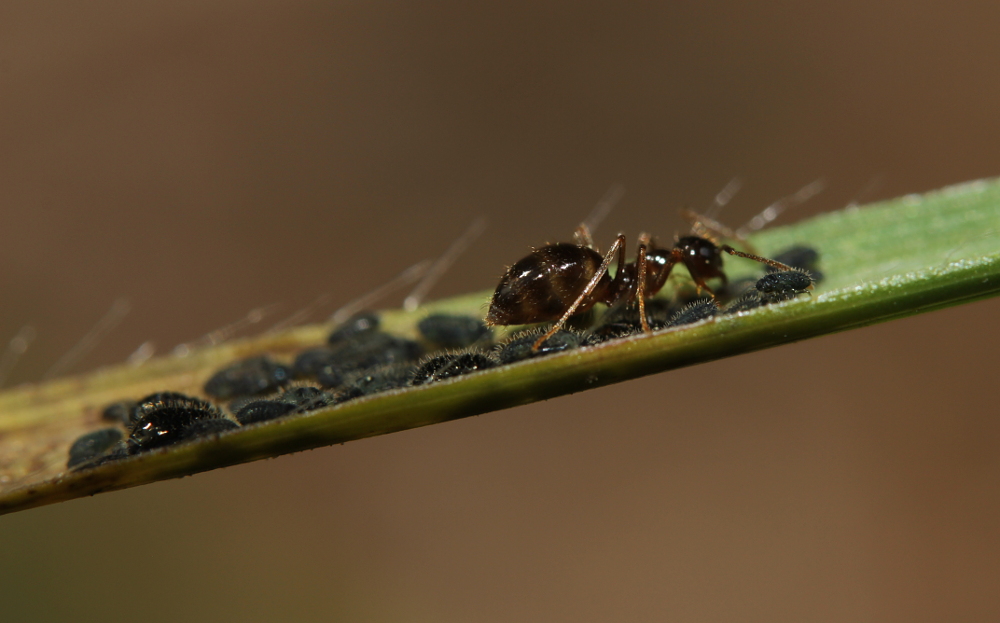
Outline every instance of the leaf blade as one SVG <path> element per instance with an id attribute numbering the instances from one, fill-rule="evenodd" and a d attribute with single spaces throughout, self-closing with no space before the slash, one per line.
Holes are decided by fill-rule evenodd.
<path id="1" fill-rule="evenodd" d="M 167 388 L 196 393 L 209 374 L 232 359 L 266 351 L 281 356 L 322 341 L 327 327 L 313 327 L 222 345 L 182 359 L 164 358 L 140 369 L 114 368 L 88 375 L 10 391 L 0 394 L 0 457 L 19 441 L 38 434 L 49 441 L 24 456 L 30 467 L 18 464 L 23 476 L 0 489 L 0 513 L 4 513 L 283 454 L 470 416 L 711 360 L 994 296 L 1000 293 L 1000 182 L 992 180 L 968 183 L 920 196 L 911 196 L 871 206 L 826 214 L 792 226 L 763 231 L 752 240 L 765 255 L 799 242 L 819 248 L 827 280 L 815 296 L 646 336 L 639 336 L 520 363 L 427 386 L 384 393 L 331 408 L 239 430 L 213 440 L 165 448 L 90 470 L 65 474 L 60 467 L 72 437 L 95 426 L 97 407 L 114 400 Z M 488 291 L 435 303 L 414 314 L 386 311 L 382 320 L 389 331 L 413 335 L 415 321 L 434 310 L 481 315 Z M 735 261 L 728 269 L 735 278 L 758 267 Z M 9 460 L 0 473 L 11 473 Z M 31 460 L 43 466 L 33 470 Z"/>

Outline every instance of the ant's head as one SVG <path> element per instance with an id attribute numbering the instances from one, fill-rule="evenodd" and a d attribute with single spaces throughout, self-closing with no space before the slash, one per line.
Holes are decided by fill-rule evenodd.
<path id="1" fill-rule="evenodd" d="M 685 236 L 678 239 L 674 249 L 680 254 L 680 259 L 691 273 L 699 272 L 708 275 L 713 275 L 722 269 L 721 253 L 719 247 L 709 239 L 697 236 Z"/>

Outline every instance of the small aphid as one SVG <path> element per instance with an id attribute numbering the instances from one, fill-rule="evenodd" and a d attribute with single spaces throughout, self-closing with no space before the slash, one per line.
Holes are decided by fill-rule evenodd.
<path id="1" fill-rule="evenodd" d="M 80 437 L 70 446 L 67 468 L 73 468 L 92 460 L 111 451 L 123 439 L 123 434 L 119 428 L 111 427 L 91 432 Z"/>
<path id="2" fill-rule="evenodd" d="M 316 409 L 325 406 L 330 403 L 332 396 L 318 388 L 309 386 L 303 386 L 289 388 L 276 398 L 276 400 L 283 403 L 290 404 L 297 408 L 304 408 L 308 410 Z"/>
<path id="3" fill-rule="evenodd" d="M 295 378 L 315 377 L 323 368 L 335 364 L 337 360 L 337 356 L 334 350 L 327 346 L 321 346 L 308 349 L 301 352 L 296 356 L 292 366 L 293 374 Z"/>
<path id="4" fill-rule="evenodd" d="M 329 344 L 334 345 L 338 344 L 344 341 L 354 339 L 364 334 L 375 331 L 379 328 L 380 322 L 378 315 L 373 312 L 365 311 L 353 315 L 349 319 L 332 331 L 327 340 Z"/>
<path id="5" fill-rule="evenodd" d="M 601 324 L 588 332 L 584 340 L 584 345 L 592 345 L 615 339 L 623 338 L 642 332 L 642 325 L 639 315 L 639 310 L 630 306 L 626 306 L 610 310 L 601 320 Z M 646 309 L 646 315 L 649 326 L 654 331 L 664 328 L 667 324 L 674 308 L 668 300 L 654 299 L 647 302 Z"/>
<path id="6" fill-rule="evenodd" d="M 418 323 L 418 329 L 423 337 L 428 341 L 442 348 L 465 348 L 478 343 L 485 343 L 490 341 L 492 331 L 480 319 L 468 316 L 441 314 L 434 314 L 426 317 Z"/>
<path id="7" fill-rule="evenodd" d="M 199 420 L 183 428 L 177 440 L 178 442 L 216 435 L 221 433 L 239 428 L 241 426 L 234 421 L 224 418 Z"/>
<path id="8" fill-rule="evenodd" d="M 317 371 L 316 378 L 325 388 L 336 388 L 341 387 L 357 374 L 383 366 L 416 362 L 424 353 L 423 347 L 417 342 L 376 331 L 363 334 L 353 339 L 343 341 L 333 348 L 333 362 Z"/>
<path id="9" fill-rule="evenodd" d="M 129 419 L 127 423 L 127 428 L 131 428 L 139 419 L 161 407 L 161 405 L 169 403 L 174 404 L 183 404 L 189 401 L 197 401 L 211 407 L 210 403 L 187 395 L 179 392 L 168 391 L 154 393 L 142 398 L 135 403 L 129 415 Z"/>
<path id="10" fill-rule="evenodd" d="M 218 399 L 225 400 L 240 396 L 252 395 L 271 391 L 288 383 L 291 379 L 291 370 L 286 366 L 275 362 L 266 356 L 257 356 L 240 361 L 221 370 L 211 377 L 204 386 L 204 392 Z"/>
<path id="11" fill-rule="evenodd" d="M 296 407 L 294 404 L 272 400 L 255 400 L 248 403 L 235 413 L 235 417 L 241 425 L 246 425 L 278 418 L 295 411 Z"/>
<path id="12" fill-rule="evenodd" d="M 290 388 L 275 398 L 250 400 L 242 403 L 233 410 L 235 419 L 244 425 L 274 419 L 295 413 L 303 413 L 321 408 L 334 403 L 334 397 L 318 388 L 306 386 Z"/>
<path id="13" fill-rule="evenodd" d="M 106 406 L 102 411 L 101 416 L 104 420 L 120 424 L 124 426 L 130 425 L 131 421 L 131 414 L 137 403 L 133 401 L 129 401 L 125 400 L 112 403 Z"/>
<path id="14" fill-rule="evenodd" d="M 720 312 L 715 303 L 710 299 L 702 299 L 689 304 L 672 316 L 670 320 L 667 324 L 668 328 L 690 324 L 716 316 Z"/>
<path id="15" fill-rule="evenodd" d="M 735 300 L 754 289 L 758 280 L 757 278 L 749 277 L 729 282 L 721 286 L 716 292 L 718 299 L 726 302 L 730 302 Z M 687 302 L 694 302 L 698 298 Z"/>
<path id="16" fill-rule="evenodd" d="M 359 395 L 371 395 L 407 386 L 414 372 L 415 366 L 409 363 L 402 363 L 383 366 L 362 372 L 351 379 L 350 384 L 353 393 L 361 392 Z"/>
<path id="17" fill-rule="evenodd" d="M 807 273 L 799 270 L 791 270 L 767 274 L 757 281 L 755 288 L 760 294 L 762 299 L 768 302 L 777 302 L 791 299 L 804 292 L 814 289 L 812 277 Z"/>
<path id="18" fill-rule="evenodd" d="M 749 290 L 736 300 L 723 309 L 723 314 L 733 314 L 741 312 L 750 311 L 767 304 L 761 297 L 760 292 L 755 289 Z"/>
<path id="19" fill-rule="evenodd" d="M 353 370 L 345 370 L 334 363 L 321 368 L 314 376 L 321 386 L 327 389 L 339 389 L 345 386 L 353 374 Z"/>
<path id="20" fill-rule="evenodd" d="M 197 398 L 184 396 L 180 398 L 171 397 L 165 400 L 139 402 L 134 412 L 138 417 L 130 429 L 128 440 L 129 454 L 135 454 L 188 439 L 185 429 L 199 421 L 224 418 L 223 413 L 216 406 Z"/>
<path id="21" fill-rule="evenodd" d="M 809 247 L 798 245 L 789 248 L 775 255 L 775 260 L 795 268 L 808 271 L 812 273 L 817 265 L 819 260 L 819 253 L 814 249 Z M 769 267 L 765 271 L 769 273 L 778 271 L 775 268 Z"/>
<path id="22" fill-rule="evenodd" d="M 434 356 L 420 365 L 413 374 L 411 383 L 415 386 L 430 384 L 442 380 L 472 373 L 481 370 L 492 368 L 498 365 L 496 360 L 481 352 L 469 351 L 458 353 L 453 353 Z"/>
<path id="23" fill-rule="evenodd" d="M 497 356 L 501 363 L 506 364 L 531 358 L 549 355 L 581 347 L 583 340 L 581 335 L 570 331 L 561 330 L 546 338 L 539 348 L 535 348 L 539 336 L 543 336 L 544 332 L 540 330 L 529 330 L 516 335 L 499 345 L 496 350 Z"/>

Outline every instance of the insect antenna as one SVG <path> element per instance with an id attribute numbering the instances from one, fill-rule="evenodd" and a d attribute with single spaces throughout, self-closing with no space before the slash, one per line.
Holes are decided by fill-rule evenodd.
<path id="1" fill-rule="evenodd" d="M 13 337 L 8 344 L 0 358 L 0 388 L 4 385 L 9 374 L 26 351 L 37 335 L 36 331 L 32 325 L 24 325 Z"/>
<path id="2" fill-rule="evenodd" d="M 479 217 L 458 237 L 438 259 L 433 262 L 420 281 L 403 301 L 403 309 L 409 312 L 416 310 L 431 289 L 464 251 L 484 232 L 487 225 L 486 217 Z"/>
<path id="3" fill-rule="evenodd" d="M 821 178 L 812 182 L 793 194 L 778 200 L 767 207 L 735 231 L 735 239 L 742 241 L 750 234 L 761 229 L 777 218 L 787 209 L 798 206 L 819 193 L 825 188 L 826 182 Z"/>
<path id="4" fill-rule="evenodd" d="M 48 380 L 58 376 L 68 370 L 87 354 L 109 333 L 118 325 L 131 310 L 131 305 L 127 298 L 120 298 L 114 301 L 109 310 L 83 338 L 51 366 L 42 376 L 42 380 Z"/>
<path id="5" fill-rule="evenodd" d="M 337 310 L 329 317 L 328 321 L 334 324 L 341 324 L 355 314 L 370 307 L 375 302 L 395 290 L 418 280 L 427 273 L 432 264 L 432 260 L 424 260 L 407 268 L 389 282 L 380 286 L 374 290 L 348 303 Z"/>

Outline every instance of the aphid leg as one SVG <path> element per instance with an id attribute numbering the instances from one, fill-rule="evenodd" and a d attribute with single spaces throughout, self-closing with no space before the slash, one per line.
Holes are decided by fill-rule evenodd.
<path id="1" fill-rule="evenodd" d="M 637 294 L 641 326 L 644 333 L 649 333 L 650 329 L 645 308 L 645 286 L 647 270 L 646 250 L 646 244 L 640 242 L 638 252 L 637 264 L 638 268 L 638 277 Z M 645 237 L 648 241 L 648 235 L 644 234 L 640 241 Z"/>
<path id="2" fill-rule="evenodd" d="M 537 351 L 543 343 L 562 328 L 584 300 L 594 289 L 607 272 L 610 264 L 617 251 L 619 256 L 616 278 L 620 277 L 623 273 L 625 262 L 625 238 L 624 234 L 619 234 L 616 240 L 606 254 L 600 266 L 586 286 L 556 324 L 538 339 L 532 346 L 532 351 Z"/>
<path id="3" fill-rule="evenodd" d="M 731 255 L 753 260 L 767 265 L 782 271 L 791 271 L 795 269 L 785 264 L 757 255 L 738 251 L 727 245 L 720 245 L 719 249 Z"/>
<path id="4" fill-rule="evenodd" d="M 574 243 L 580 246 L 591 248 L 595 248 L 590 228 L 586 223 L 581 223 L 576 229 L 573 236 Z"/>

